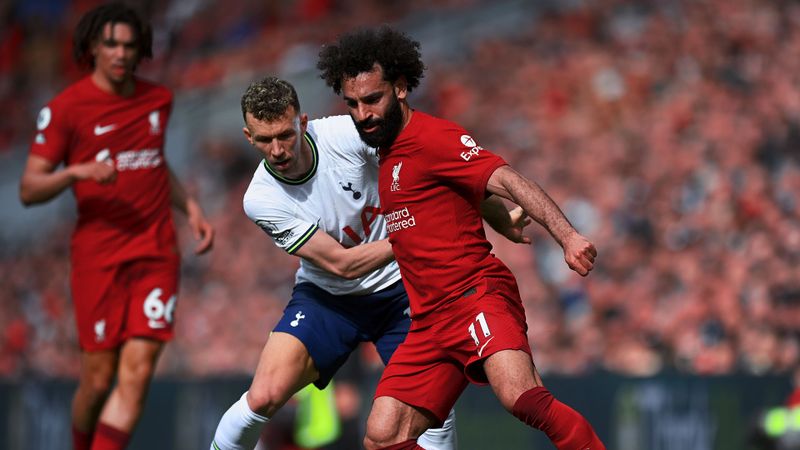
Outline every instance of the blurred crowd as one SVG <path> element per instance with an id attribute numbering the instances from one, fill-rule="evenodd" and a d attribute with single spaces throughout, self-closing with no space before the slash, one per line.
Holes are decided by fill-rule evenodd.
<path id="1" fill-rule="evenodd" d="M 600 252 L 595 269 L 586 279 L 568 271 L 560 249 L 538 224 L 528 228 L 535 241 L 531 247 L 510 243 L 489 232 L 496 253 L 516 274 L 525 304 L 534 356 L 542 374 L 580 375 L 600 370 L 641 377 L 665 371 L 707 375 L 787 373 L 796 369 L 800 353 L 800 75 L 800 3 L 775 0 L 632 1 L 598 0 L 546 11 L 514 36 L 477 41 L 463 57 L 428 59 L 425 83 L 411 95 L 411 105 L 462 124 L 483 147 L 494 151 L 549 192 L 580 231 L 592 239 Z M 185 258 L 178 312 L 178 335 L 160 362 L 161 374 L 199 376 L 252 372 L 266 336 L 287 302 L 298 261 L 279 250 L 241 211 L 241 199 L 257 159 L 237 144 L 207 137 L 186 174 L 217 227 L 218 243 L 210 256 L 191 257 L 191 237 L 182 235 Z M 156 59 L 142 68 L 145 74 L 177 90 L 211 86 L 237 71 L 253 71 L 255 58 L 277 71 L 300 56 L 282 53 L 287 42 L 305 42 L 310 49 L 356 24 L 393 22 L 424 6 L 455 11 L 479 1 L 369 2 L 310 0 L 298 2 L 152 2 L 157 37 Z M 76 338 L 67 287 L 69 226 L 19 254 L 4 254 L 0 264 L 0 377 L 29 375 L 74 376 L 77 372 Z M 65 83 L 68 26 L 30 35 L 33 24 L 18 20 L 0 30 L 0 106 L 28 112 L 0 121 L 0 143 L 30 139 L 35 111 Z M 67 6 L 69 18 L 86 9 L 83 1 Z M 330 113 L 343 113 L 341 102 L 331 94 Z M 271 51 L 254 53 L 254 43 L 269 41 Z M 314 67 L 316 51 L 310 51 L 303 64 Z M 362 359 L 374 361 L 368 348 Z"/>

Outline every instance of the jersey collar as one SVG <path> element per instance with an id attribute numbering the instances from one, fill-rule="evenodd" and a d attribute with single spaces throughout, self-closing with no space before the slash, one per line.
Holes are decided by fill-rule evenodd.
<path id="1" fill-rule="evenodd" d="M 283 183 L 291 185 L 299 185 L 304 183 L 313 177 L 316 172 L 318 166 L 319 160 L 318 150 L 315 142 L 309 133 L 305 133 L 304 136 L 311 149 L 312 163 L 311 167 L 307 173 L 295 179 L 291 179 L 283 176 L 277 172 L 267 163 L 266 159 L 263 160 L 263 164 L 266 170 L 277 180 Z"/>

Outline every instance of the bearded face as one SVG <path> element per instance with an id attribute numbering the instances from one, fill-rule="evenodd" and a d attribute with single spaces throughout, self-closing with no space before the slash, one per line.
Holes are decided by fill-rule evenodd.
<path id="1" fill-rule="evenodd" d="M 392 97 L 385 113 L 382 118 L 374 116 L 364 120 L 358 121 L 351 115 L 357 130 L 363 142 L 372 147 L 376 148 L 389 147 L 394 142 L 402 127 L 403 120 L 401 106 L 396 94 L 392 93 Z"/>

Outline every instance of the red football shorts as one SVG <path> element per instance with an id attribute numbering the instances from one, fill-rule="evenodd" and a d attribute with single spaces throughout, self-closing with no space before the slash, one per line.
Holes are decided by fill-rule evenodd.
<path id="1" fill-rule="evenodd" d="M 125 341 L 133 337 L 144 337 L 166 342 L 172 338 L 179 277 L 179 258 L 164 259 L 142 259 L 103 268 L 89 267 L 72 267 L 71 285 L 80 345 L 84 351 L 96 351 L 117 348 Z"/>
<path id="2" fill-rule="evenodd" d="M 388 396 L 410 405 L 428 410 L 443 422 L 454 404 L 469 382 L 477 384 L 488 384 L 482 363 L 488 356 L 503 350 L 522 350 L 531 355 L 527 334 L 525 315 L 516 284 L 511 280 L 487 279 L 468 291 L 461 297 L 437 309 L 422 319 L 412 320 L 411 328 L 405 340 L 394 353 L 384 371 L 374 397 Z"/>

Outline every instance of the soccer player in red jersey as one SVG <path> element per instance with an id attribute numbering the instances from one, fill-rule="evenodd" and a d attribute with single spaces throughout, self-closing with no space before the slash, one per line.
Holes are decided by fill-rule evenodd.
<path id="1" fill-rule="evenodd" d="M 604 446 L 588 422 L 579 413 L 555 399 L 544 386 L 532 360 L 523 307 L 514 276 L 491 252 L 480 217 L 479 202 L 492 193 L 519 204 L 527 214 L 547 229 L 563 249 L 568 267 L 585 277 L 593 267 L 596 251 L 594 245 L 575 230 L 552 199 L 536 184 L 510 168 L 504 160 L 481 147 L 461 126 L 410 108 L 406 94 L 418 85 L 424 70 L 417 42 L 388 27 L 347 33 L 321 51 L 318 66 L 327 85 L 342 96 L 363 141 L 380 150 L 379 193 L 389 238 L 409 295 L 412 321 L 409 333 L 388 364 L 379 383 L 368 422 L 365 445 L 368 449 L 419 449 L 415 441 L 421 431 L 440 424 L 468 383 L 490 384 L 502 405 L 521 421 L 544 432 L 559 450 L 604 450 Z"/>
<path id="2" fill-rule="evenodd" d="M 163 343 L 172 338 L 180 261 L 170 206 L 185 213 L 194 236 L 198 239 L 197 254 L 211 249 L 214 232 L 197 202 L 189 196 L 168 166 L 164 154 L 164 135 L 172 105 L 172 94 L 167 89 L 133 76 L 140 59 L 151 56 L 152 31 L 134 10 L 117 3 L 99 6 L 82 17 L 74 33 L 74 55 L 78 63 L 91 66 L 91 74 L 65 89 L 39 112 L 36 134 L 20 184 L 20 198 L 25 205 L 46 202 L 71 186 L 77 202 L 78 219 L 71 243 L 71 287 L 81 351 L 79 384 L 72 403 L 74 449 L 124 449 L 141 412 Z"/>

